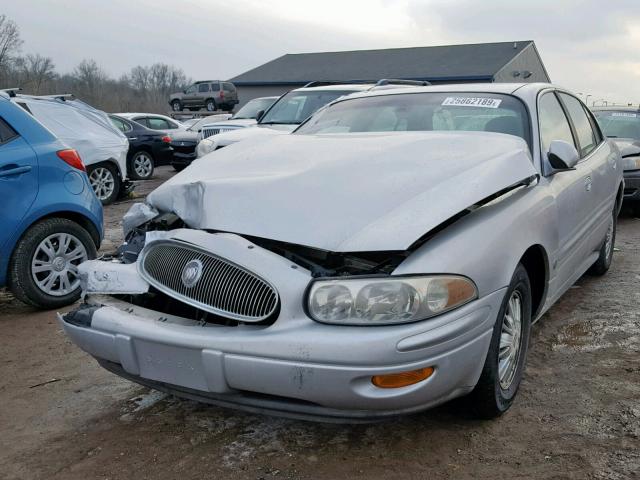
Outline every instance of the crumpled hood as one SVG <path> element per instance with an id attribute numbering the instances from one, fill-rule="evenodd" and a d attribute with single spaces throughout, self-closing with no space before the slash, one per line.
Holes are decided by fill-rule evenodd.
<path id="1" fill-rule="evenodd" d="M 383 133 L 320 135 L 282 135 L 245 141 L 216 152 L 194 162 L 190 168 L 172 178 L 149 195 L 147 201 L 160 211 L 175 213 L 192 228 L 218 230 L 266 238 L 328 250 L 346 252 L 406 249 L 424 234 L 471 205 L 497 192 L 536 174 L 527 146 L 520 138 L 502 134 L 479 132 L 393 132 Z"/>

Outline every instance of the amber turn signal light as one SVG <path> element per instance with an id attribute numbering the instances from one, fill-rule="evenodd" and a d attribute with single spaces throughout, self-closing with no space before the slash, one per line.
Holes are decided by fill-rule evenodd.
<path id="1" fill-rule="evenodd" d="M 399 388 L 415 384 L 428 378 L 435 372 L 433 366 L 421 369 L 384 375 L 376 375 L 372 377 L 372 383 L 379 388 Z"/>

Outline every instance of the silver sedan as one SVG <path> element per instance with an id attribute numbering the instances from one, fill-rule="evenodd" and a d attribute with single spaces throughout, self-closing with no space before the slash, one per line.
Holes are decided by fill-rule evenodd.
<path id="1" fill-rule="evenodd" d="M 205 156 L 153 192 L 145 204 L 135 205 L 123 220 L 127 241 L 114 261 L 89 261 L 80 266 L 86 304 L 59 319 L 69 337 L 111 371 L 153 388 L 220 405 L 308 418 L 363 419 L 416 412 L 464 395 L 478 416 L 497 417 L 511 406 L 523 376 L 531 326 L 585 271 L 600 276 L 608 270 L 613 256 L 617 216 L 624 190 L 620 152 L 601 132 L 593 116 L 575 95 L 549 84 L 487 84 L 406 88 L 360 93 L 337 100 L 308 119 L 293 134 L 242 142 Z"/>

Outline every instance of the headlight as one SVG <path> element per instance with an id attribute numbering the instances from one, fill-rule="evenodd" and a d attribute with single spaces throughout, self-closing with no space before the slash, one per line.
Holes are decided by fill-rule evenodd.
<path id="1" fill-rule="evenodd" d="M 198 143 L 196 149 L 197 158 L 200 158 L 205 155 L 215 150 L 216 148 L 216 143 L 212 140 L 208 138 L 205 138 Z"/>
<path id="2" fill-rule="evenodd" d="M 307 306 L 308 312 L 314 320 L 326 323 L 350 325 L 381 325 L 405 323 L 427 319 L 456 308 L 477 298 L 477 290 L 475 284 L 468 278 L 455 275 L 438 275 L 436 276 L 408 276 L 369 278 L 353 278 L 322 280 L 315 280 L 308 291 Z"/>
<path id="3" fill-rule="evenodd" d="M 623 164 L 623 169 L 626 170 L 639 170 L 640 168 L 640 157 L 636 156 L 634 157 L 623 158 L 622 162 Z"/>

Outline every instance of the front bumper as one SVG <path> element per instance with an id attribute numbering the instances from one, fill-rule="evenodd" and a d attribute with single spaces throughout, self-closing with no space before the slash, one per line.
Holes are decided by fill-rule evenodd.
<path id="1" fill-rule="evenodd" d="M 624 181 L 625 183 L 623 200 L 630 202 L 640 202 L 640 171 L 624 171 Z"/>
<path id="2" fill-rule="evenodd" d="M 227 234 L 217 239 L 216 251 L 226 258 L 238 259 L 243 250 L 251 255 L 242 259 L 245 266 L 273 282 L 282 299 L 279 317 L 272 325 L 223 326 L 181 318 L 136 306 L 109 296 L 87 295 L 87 304 L 78 311 L 58 317 L 63 329 L 78 346 L 96 358 L 105 368 L 139 383 L 180 396 L 225 406 L 302 418 L 341 419 L 372 419 L 420 411 L 470 392 L 479 378 L 490 342 L 493 326 L 505 292 L 501 289 L 451 312 L 426 321 L 403 325 L 370 327 L 334 326 L 314 322 L 303 313 L 302 298 L 311 276 L 303 269 L 292 269 L 289 261 L 257 246 L 247 250 L 248 241 Z M 371 376 L 412 370 L 434 366 L 434 375 L 412 386 L 393 389 L 378 388 L 371 383 Z M 194 239 L 204 232 L 189 234 Z"/>

